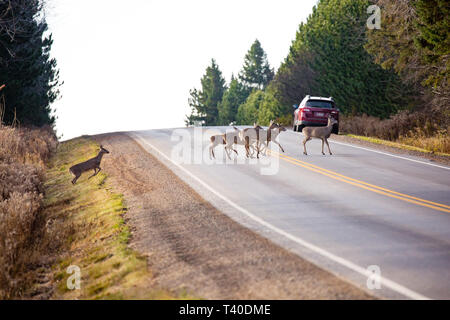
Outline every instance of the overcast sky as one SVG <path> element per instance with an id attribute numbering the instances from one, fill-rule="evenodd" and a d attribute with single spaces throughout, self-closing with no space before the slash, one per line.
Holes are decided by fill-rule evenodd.
<path id="1" fill-rule="evenodd" d="M 255 39 L 259 39 L 267 53 L 269 61 L 276 69 L 286 56 L 300 22 L 305 21 L 317 0 L 188 0 L 183 1 L 159 0 L 48 0 L 47 20 L 54 39 L 52 55 L 57 59 L 61 78 L 65 82 L 61 88 L 62 98 L 54 104 L 58 119 L 56 124 L 58 133 L 67 139 L 80 135 L 116 131 L 184 126 L 185 115 L 190 111 L 188 104 L 189 89 L 200 86 L 200 79 L 211 59 L 215 58 L 228 83 L 232 73 L 237 74 L 242 66 L 244 56 Z"/>

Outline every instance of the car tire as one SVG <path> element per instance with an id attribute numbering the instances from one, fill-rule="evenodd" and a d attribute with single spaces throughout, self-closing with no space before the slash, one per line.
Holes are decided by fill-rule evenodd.
<path id="1" fill-rule="evenodd" d="M 297 131 L 299 132 L 303 132 L 302 131 L 305 126 L 306 125 L 298 125 L 297 127 Z"/>
<path id="2" fill-rule="evenodd" d="M 338 135 L 339 133 L 339 126 L 338 124 L 334 124 L 333 126 L 332 133 Z"/>

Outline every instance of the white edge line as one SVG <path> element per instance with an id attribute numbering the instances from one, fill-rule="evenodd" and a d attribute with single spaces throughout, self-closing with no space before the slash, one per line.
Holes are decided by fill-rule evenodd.
<path id="1" fill-rule="evenodd" d="M 413 159 L 406 157 L 396 155 L 389 153 L 384 152 L 368 148 L 357 146 L 351 144 L 340 142 L 330 139 L 329 141 L 333 143 L 334 143 L 351 147 L 364 150 L 373 152 L 393 157 L 418 163 L 436 167 L 448 170 L 450 170 L 450 167 L 443 166 L 418 160 Z M 290 131 L 293 134 L 297 134 L 296 132 Z"/>
<path id="2" fill-rule="evenodd" d="M 215 190 L 206 183 L 166 155 L 150 143 L 135 133 L 126 133 L 139 143 L 148 145 L 166 159 L 209 191 L 224 201 L 229 205 L 247 216 L 260 224 L 277 233 L 318 254 L 350 269 L 368 278 L 371 274 L 369 271 L 345 259 L 335 255 L 325 250 L 302 239 L 292 235 L 279 228 L 274 226 L 253 214 L 244 208 L 235 203 Z M 388 288 L 409 298 L 419 300 L 429 300 L 429 298 L 409 289 L 393 281 L 380 276 L 381 284 Z"/>

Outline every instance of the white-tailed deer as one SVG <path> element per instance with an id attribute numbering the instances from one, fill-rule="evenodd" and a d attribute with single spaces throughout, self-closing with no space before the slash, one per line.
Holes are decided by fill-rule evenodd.
<path id="1" fill-rule="evenodd" d="M 265 131 L 265 140 L 263 141 L 261 140 L 262 143 L 264 143 L 266 149 L 271 141 L 272 142 L 278 145 L 282 152 L 284 153 L 284 149 L 276 139 L 280 133 L 287 130 L 284 126 L 278 124 L 271 121 L 270 125 L 267 131 Z"/>
<path id="2" fill-rule="evenodd" d="M 241 138 L 245 143 L 247 153 L 247 157 L 249 157 L 249 151 L 251 143 L 256 143 L 257 157 L 258 158 L 261 151 L 261 147 L 263 144 L 266 149 L 271 141 L 278 145 L 283 153 L 284 150 L 280 144 L 275 140 L 281 131 L 286 131 L 286 128 L 276 123 L 272 120 L 268 129 L 266 130 L 259 126 L 252 128 L 247 128 L 243 130 L 240 134 Z"/>
<path id="3" fill-rule="evenodd" d="M 82 173 L 86 172 L 90 170 L 94 170 L 94 174 L 89 177 L 89 179 L 98 174 L 101 170 L 100 165 L 103 155 L 110 152 L 101 146 L 100 145 L 100 150 L 97 156 L 86 161 L 75 165 L 70 168 L 69 171 L 74 175 L 75 175 L 74 179 L 72 180 L 72 184 L 75 184 L 78 179 L 82 174 Z"/>
<path id="4" fill-rule="evenodd" d="M 326 143 L 329 151 L 330 155 L 332 155 L 327 139 L 329 138 L 333 129 L 333 125 L 337 123 L 337 120 L 336 120 L 330 116 L 329 118 L 328 116 L 328 122 L 327 126 L 321 127 L 307 127 L 303 128 L 302 133 L 304 134 L 305 138 L 303 141 L 304 150 L 304 154 L 307 155 L 306 146 L 306 142 L 312 139 L 313 138 L 317 138 L 322 140 L 322 154 L 325 155 L 324 150 L 324 143 Z"/>
<path id="5" fill-rule="evenodd" d="M 210 159 L 212 155 L 215 158 L 214 150 L 217 145 L 223 144 L 227 155 L 230 160 L 231 160 L 230 152 L 233 151 L 237 154 L 239 153 L 233 148 L 233 144 L 240 145 L 245 145 L 245 141 L 241 139 L 240 134 L 241 130 L 233 126 L 235 131 L 226 132 L 225 134 L 216 135 L 210 136 L 210 144 L 209 148 L 210 154 Z M 255 149 L 254 145 L 250 145 L 248 149 L 252 149 L 252 154 L 254 153 Z M 262 128 L 255 124 L 255 128 Z"/>

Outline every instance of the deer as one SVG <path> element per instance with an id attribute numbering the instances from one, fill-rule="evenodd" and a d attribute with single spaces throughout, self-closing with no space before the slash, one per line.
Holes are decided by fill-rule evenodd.
<path id="1" fill-rule="evenodd" d="M 305 137 L 303 141 L 304 151 L 304 155 L 307 155 L 306 146 L 306 142 L 307 142 L 313 138 L 317 138 L 322 140 L 322 154 L 325 155 L 324 150 L 324 143 L 326 143 L 329 151 L 329 154 L 332 155 L 329 144 L 327 140 L 330 137 L 332 129 L 334 124 L 338 123 L 337 120 L 329 116 L 328 118 L 328 122 L 327 126 L 317 127 L 307 127 L 303 128 L 302 132 Z"/>
<path id="2" fill-rule="evenodd" d="M 100 150 L 97 156 L 86 161 L 75 165 L 71 167 L 70 167 L 69 171 L 75 176 L 73 180 L 72 179 L 72 184 L 75 185 L 80 176 L 85 172 L 89 171 L 90 170 L 94 170 L 94 174 L 91 175 L 88 179 L 92 178 L 93 177 L 98 174 L 101 170 L 100 165 L 102 158 L 104 154 L 108 154 L 111 153 L 107 150 L 101 145 L 100 146 Z"/>
<path id="3" fill-rule="evenodd" d="M 238 156 L 238 151 L 233 148 L 233 144 L 241 145 L 245 145 L 245 142 L 241 139 L 240 134 L 241 130 L 234 126 L 233 127 L 235 131 L 227 132 L 224 134 L 210 136 L 210 145 L 209 149 L 210 153 L 210 159 L 211 156 L 215 158 L 214 150 L 217 145 L 223 144 L 228 157 L 231 161 L 230 151 L 234 151 Z M 248 148 L 252 149 L 252 156 L 255 151 L 255 147 L 251 144 Z M 259 125 L 254 124 L 254 128 L 263 129 Z"/>
<path id="4" fill-rule="evenodd" d="M 266 131 L 261 135 L 260 134 L 260 139 L 265 138 L 263 141 L 262 139 L 260 143 L 264 145 L 264 149 L 265 151 L 268 147 L 270 142 L 272 142 L 278 145 L 282 152 L 284 153 L 284 149 L 281 145 L 276 139 L 280 133 L 287 130 L 284 126 L 278 124 L 271 121 L 268 130 Z"/>
<path id="5" fill-rule="evenodd" d="M 245 143 L 247 153 L 247 157 L 249 157 L 249 149 L 252 142 L 256 142 L 257 157 L 259 160 L 259 154 L 261 151 L 261 146 L 263 146 L 266 150 L 270 142 L 273 142 L 278 145 L 283 152 L 285 151 L 280 144 L 275 140 L 281 131 L 286 131 L 286 128 L 276 123 L 272 120 L 270 123 L 268 130 L 266 130 L 259 126 L 252 128 L 247 128 L 243 130 L 240 134 L 242 139 Z"/>

